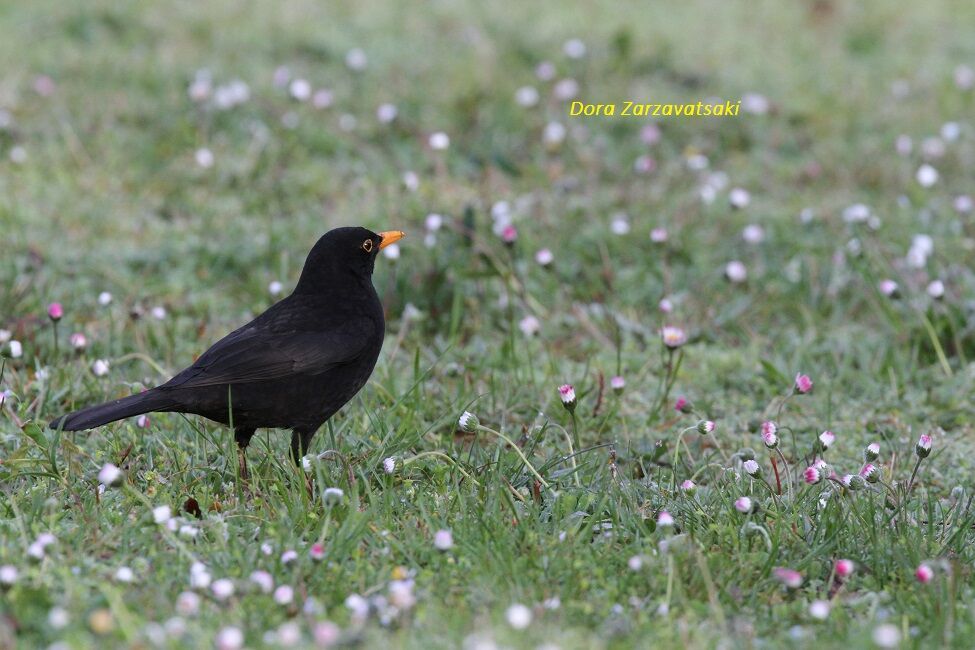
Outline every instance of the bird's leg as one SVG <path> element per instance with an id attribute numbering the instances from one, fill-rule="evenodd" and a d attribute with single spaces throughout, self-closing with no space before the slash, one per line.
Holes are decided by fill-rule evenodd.
<path id="1" fill-rule="evenodd" d="M 242 479 L 247 480 L 249 476 L 246 457 L 246 449 L 255 431 L 255 428 L 246 428 L 238 427 L 234 429 L 235 438 L 238 448 L 238 453 L 239 475 Z"/>
<path id="2" fill-rule="evenodd" d="M 311 441 L 317 429 L 294 429 L 291 442 L 291 448 L 293 459 L 299 470 L 304 475 L 305 481 L 305 486 L 308 493 L 309 499 L 313 498 L 314 491 L 312 483 L 312 475 L 303 473 L 302 460 L 307 451 Z"/>
<path id="3" fill-rule="evenodd" d="M 303 458 L 307 451 L 311 441 L 315 434 L 316 429 L 294 429 L 291 442 L 292 458 L 296 465 L 301 468 Z"/>

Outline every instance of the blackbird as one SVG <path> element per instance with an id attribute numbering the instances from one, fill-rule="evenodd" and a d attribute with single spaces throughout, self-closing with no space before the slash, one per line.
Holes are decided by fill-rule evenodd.
<path id="1" fill-rule="evenodd" d="M 257 428 L 292 429 L 291 451 L 296 463 L 304 455 L 317 429 L 362 389 L 374 369 L 383 342 L 385 325 L 382 307 L 371 279 L 378 251 L 405 236 L 400 230 L 375 233 L 360 227 L 344 227 L 326 232 L 312 248 L 293 292 L 248 323 L 219 340 L 192 364 L 167 382 L 144 392 L 90 407 L 60 417 L 49 423 L 51 428 L 73 431 L 89 429 L 128 417 L 151 412 L 175 412 L 196 414 L 233 427 L 242 475 L 246 476 L 246 448 Z"/>

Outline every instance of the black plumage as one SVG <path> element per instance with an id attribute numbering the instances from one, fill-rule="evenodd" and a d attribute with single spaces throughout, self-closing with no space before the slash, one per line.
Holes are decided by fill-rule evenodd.
<path id="1" fill-rule="evenodd" d="M 242 470 L 246 471 L 243 452 L 257 428 L 292 429 L 292 455 L 296 461 L 304 455 L 317 429 L 365 385 L 375 366 L 384 339 L 383 309 L 371 279 L 378 250 L 404 236 L 396 230 L 377 234 L 359 227 L 333 229 L 318 240 L 307 258 L 294 292 L 242 327 L 221 338 L 192 364 L 165 383 L 142 393 L 79 410 L 52 421 L 49 426 L 66 430 L 89 429 L 131 416 L 151 412 L 176 412 L 196 414 L 233 427 L 241 453 Z"/>

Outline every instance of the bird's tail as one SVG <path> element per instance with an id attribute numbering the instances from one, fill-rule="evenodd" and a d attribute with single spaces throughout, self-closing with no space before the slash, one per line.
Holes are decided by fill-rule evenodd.
<path id="1" fill-rule="evenodd" d="M 76 431 L 94 428 L 121 419 L 150 412 L 163 411 L 173 407 L 174 403 L 171 398 L 154 390 L 145 392 L 85 408 L 60 417 L 49 423 L 51 429 L 62 429 L 68 431 Z"/>

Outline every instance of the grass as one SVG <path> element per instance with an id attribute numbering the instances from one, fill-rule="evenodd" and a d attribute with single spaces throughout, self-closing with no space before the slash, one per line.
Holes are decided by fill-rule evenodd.
<path id="1" fill-rule="evenodd" d="M 328 7 L 315 3 L 8 3 L 0 8 L 0 106 L 12 119 L 0 133 L 0 327 L 24 348 L 16 359 L 5 342 L 0 425 L 0 563 L 18 571 L 0 600 L 0 646 L 234 646 L 219 630 L 238 628 L 249 646 L 322 642 L 337 629 L 342 643 L 404 647 L 630 647 L 875 646 L 877 635 L 896 628 L 904 647 L 965 646 L 974 630 L 971 474 L 975 338 L 972 216 L 953 209 L 956 196 L 971 192 L 973 95 L 952 82 L 956 66 L 975 62 L 970 5 L 959 2 L 826 2 L 806 3 L 532 4 L 434 3 L 424 9 L 376 1 Z M 206 421 L 165 413 L 72 435 L 43 428 L 54 415 L 162 382 L 223 334 L 270 305 L 269 282 L 292 286 L 311 243 L 330 227 L 348 224 L 407 230 L 399 260 L 380 259 L 374 280 L 389 314 L 384 353 L 368 387 L 318 433 L 308 474 L 287 461 L 288 434 L 262 431 L 249 449 L 251 480 L 239 480 L 232 434 Z M 534 70 L 547 60 L 590 101 L 688 101 L 762 93 L 772 110 L 723 120 L 669 119 L 652 147 L 641 140 L 642 119 L 573 119 Z M 863 446 L 877 441 L 883 481 L 852 492 L 828 480 L 810 487 L 801 480 L 818 433 L 829 428 L 838 438 L 824 456 L 840 476 L 860 470 Z M 203 68 L 217 87 L 238 78 L 249 85 L 249 100 L 227 111 L 190 100 L 186 88 Z M 328 110 L 293 100 L 271 80 L 279 65 L 335 95 Z M 235 585 L 226 601 L 205 587 L 191 612 L 191 566 Z M 491 228 L 505 201 L 519 237 L 508 247 Z M 783 458 L 766 450 L 758 431 L 767 418 L 779 423 Z M 933 435 L 933 450 L 907 491 L 919 434 Z M 923 269 L 904 262 L 919 232 L 934 240 Z M 690 341 L 670 354 L 657 333 L 663 324 L 682 327 Z M 946 121 L 962 127 L 940 157 L 925 156 Z M 260 569 L 295 593 L 265 594 L 249 577 Z M 866 203 L 880 221 L 850 224 L 842 215 L 851 204 Z M 106 462 L 122 468 L 122 484 L 99 491 L 98 473 Z M 556 387 L 568 381 L 579 396 L 574 418 L 562 407 Z M 540 105 L 522 109 L 513 98 L 525 84 L 540 90 Z M 521 630 L 507 620 L 513 603 L 530 607 L 533 621 Z M 747 265 L 747 282 L 728 284 L 722 273 L 732 259 Z M 65 305 L 56 347 L 46 308 L 54 300 Z M 814 392 L 788 398 L 797 372 L 813 377 Z M 923 188 L 914 177 L 925 161 L 940 172 L 937 184 Z M 567 59 L 561 45 L 576 36 L 588 45 L 583 59 Z M 369 56 L 364 72 L 347 68 L 345 54 L 358 46 Z M 168 505 L 176 517 L 174 531 L 153 521 L 153 508 Z M 802 585 L 792 590 L 775 577 L 777 567 L 801 572 Z M 568 129 L 562 143 L 545 142 L 546 125 L 556 120 Z M 397 105 L 398 118 L 387 126 L 374 117 L 384 101 Z M 424 223 L 429 212 L 445 217 L 428 248 Z M 464 410 L 477 414 L 482 428 L 467 434 L 457 424 Z M 751 245 L 740 234 L 749 223 L 762 225 L 765 241 Z M 857 564 L 853 576 L 839 579 L 833 563 L 843 557 Z M 733 186 L 751 192 L 746 208 L 729 207 Z M 34 559 L 28 550 L 44 532 L 57 539 Z M 748 478 L 742 462 L 754 453 L 763 480 Z M 832 602 L 823 622 L 809 615 L 814 600 Z M 437 130 L 451 137 L 446 152 L 427 145 Z M 709 436 L 690 430 L 702 417 L 718 424 Z M 758 511 L 744 516 L 733 503 L 749 495 Z M 900 285 L 896 300 L 877 289 L 888 277 Z M 633 170 L 640 155 L 654 157 L 652 174 Z M 914 140 L 907 156 L 893 149 L 900 133 Z M 555 252 L 548 269 L 533 260 L 543 246 Z M 934 278 L 947 287 L 940 301 L 925 293 Z M 49 96 L 35 91 L 39 74 L 56 84 Z M 922 562 L 935 570 L 929 584 L 914 579 Z M 676 397 L 688 396 L 695 414 L 674 411 Z M 613 234 L 612 220 L 627 214 L 629 233 Z M 708 171 L 688 169 L 695 154 L 707 156 Z M 75 352 L 67 341 L 82 331 L 89 345 Z M 434 546 L 437 531 L 450 531 L 451 548 Z M 524 317 L 538 318 L 538 334 L 523 334 Z M 673 515 L 675 527 L 656 527 L 661 509 Z M 213 152 L 211 168 L 195 162 L 200 148 Z M 649 240 L 657 226 L 669 231 L 666 245 Z M 356 594 L 371 603 L 367 617 L 357 612 Z M 718 188 L 710 204 L 699 193 L 707 183 Z M 93 374 L 96 359 L 110 361 L 108 374 Z M 627 382 L 620 394 L 608 387 L 616 374 Z M 694 494 L 674 488 L 693 477 Z"/>

